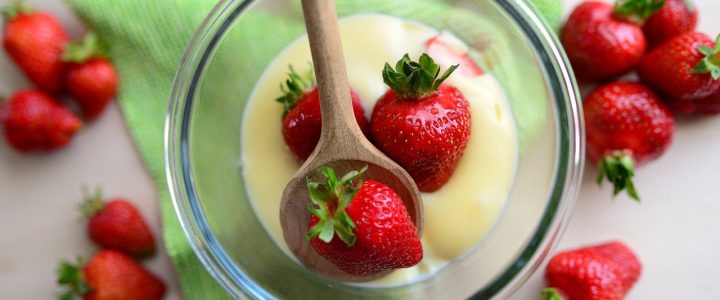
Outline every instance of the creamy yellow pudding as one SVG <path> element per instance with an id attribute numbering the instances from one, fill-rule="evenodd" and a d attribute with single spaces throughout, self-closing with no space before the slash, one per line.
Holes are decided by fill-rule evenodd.
<path id="1" fill-rule="evenodd" d="M 455 86 L 463 93 L 470 106 L 472 121 L 472 129 L 467 148 L 450 180 L 436 192 L 423 194 L 425 224 L 422 238 L 424 253 L 424 260 L 414 267 L 398 270 L 378 281 L 384 284 L 400 284 L 410 282 L 431 274 L 451 261 L 460 257 L 481 241 L 500 215 L 512 183 L 517 162 L 518 144 L 511 111 L 501 87 L 490 74 L 477 75 L 462 71 L 462 67 L 444 82 Z M 242 124 L 241 159 L 247 193 L 257 215 L 277 244 L 287 252 L 278 216 L 281 196 L 286 183 L 290 180 L 300 165 L 285 145 L 281 132 L 282 105 L 274 101 L 281 93 L 279 86 L 286 78 L 289 65 L 293 65 L 300 75 L 311 71 L 311 56 L 306 35 L 291 43 L 267 68 L 257 83 L 246 105 Z M 339 23 L 350 83 L 359 95 L 369 120 L 374 104 L 388 89 L 381 78 L 381 70 L 386 62 L 394 63 L 406 53 L 415 59 L 424 52 L 424 43 L 439 34 L 437 30 L 419 23 L 379 14 L 363 14 L 340 19 Z M 467 47 L 447 34 L 443 33 L 453 50 L 466 51 Z M 442 64 L 454 64 L 451 57 L 435 58 Z"/>

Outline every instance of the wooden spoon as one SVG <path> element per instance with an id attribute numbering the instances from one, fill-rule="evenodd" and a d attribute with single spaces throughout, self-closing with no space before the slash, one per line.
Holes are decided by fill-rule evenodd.
<path id="1" fill-rule="evenodd" d="M 360 277 L 345 273 L 330 262 L 316 253 L 305 236 L 309 229 L 310 215 L 308 209 L 309 199 L 306 178 L 317 180 L 322 178 L 318 171 L 319 167 L 330 166 L 341 176 L 352 170 L 358 170 L 365 166 L 369 166 L 363 178 L 369 178 L 384 183 L 396 191 L 400 196 L 419 233 L 423 225 L 423 211 L 419 190 L 407 172 L 377 149 L 366 139 L 357 124 L 351 104 L 350 91 L 333 0 L 303 0 L 302 4 L 319 91 L 322 117 L 322 130 L 318 145 L 285 188 L 280 209 L 280 219 L 285 241 L 289 248 L 306 267 L 320 275 L 333 279 L 344 281 L 367 281 L 386 274 L 386 273 Z"/>

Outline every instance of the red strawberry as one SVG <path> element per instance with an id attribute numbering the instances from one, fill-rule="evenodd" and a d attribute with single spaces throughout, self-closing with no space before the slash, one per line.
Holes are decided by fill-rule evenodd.
<path id="1" fill-rule="evenodd" d="M 69 44 L 63 56 L 63 60 L 69 63 L 67 67 L 67 71 L 64 76 L 64 84 L 87 118 L 92 120 L 98 117 L 105 109 L 109 103 L 116 95 L 118 88 L 118 77 L 113 65 L 105 56 L 94 33 L 89 33 L 85 38 L 82 44 Z"/>
<path id="2" fill-rule="evenodd" d="M 674 101 L 669 103 L 669 106 L 672 110 L 682 114 L 708 115 L 716 115 L 720 113 L 720 91 L 710 96 L 702 99 L 690 101 Z"/>
<path id="3" fill-rule="evenodd" d="M 66 32 L 57 19 L 47 13 L 35 12 L 29 7 L 18 2 L 5 8 L 3 12 L 6 22 L 3 38 L 3 46 L 8 54 L 33 83 L 46 92 L 54 95 L 60 93 L 62 88 L 61 82 L 63 69 L 63 64 L 60 59 L 68 39 Z"/>
<path id="4" fill-rule="evenodd" d="M 635 165 L 639 165 L 654 159 L 659 156 L 667 149 L 671 142 L 674 130 L 674 121 L 669 111 L 661 102 L 657 95 L 649 89 L 638 83 L 628 82 L 616 82 L 599 87 L 588 96 L 584 103 L 584 112 L 586 125 L 587 155 L 592 162 L 599 166 L 598 183 L 601 183 L 604 177 L 614 184 L 614 193 L 616 194 L 625 189 L 632 198 L 639 200 L 632 181 Z"/>
<path id="5" fill-rule="evenodd" d="M 79 263 L 75 265 L 65 261 L 61 262 L 58 271 L 59 275 L 58 284 L 69 286 L 69 290 L 59 298 L 65 300 L 70 300 L 80 297 L 86 300 L 115 300 L 119 299 L 130 300 L 145 300 L 162 299 L 166 288 L 163 282 L 130 257 L 122 253 L 112 250 L 102 250 L 97 253 L 85 264 Z"/>
<path id="6" fill-rule="evenodd" d="M 113 199 L 106 202 L 102 200 L 99 190 L 94 196 L 87 198 L 81 207 L 82 213 L 88 220 L 88 225 L 87 227 L 89 238 L 99 245 L 104 248 L 119 250 L 137 257 L 143 257 L 151 255 L 155 252 L 155 244 L 154 237 L 147 224 L 137 208 L 131 203 L 124 199 L 120 198 Z"/>
<path id="7" fill-rule="evenodd" d="M 309 225 L 310 229 L 306 237 L 310 240 L 312 247 L 321 255 L 349 274 L 361 276 L 373 274 L 388 270 L 410 267 L 419 263 L 423 256 L 422 246 L 416 229 L 399 195 L 385 184 L 371 180 L 357 181 L 367 168 L 350 172 L 338 180 L 333 169 L 327 167 L 320 170 L 328 179 L 323 183 L 308 180 L 308 190 L 313 204 L 310 209 L 312 214 Z"/>
<path id="8" fill-rule="evenodd" d="M 462 42 L 458 40 L 454 37 L 443 32 L 427 40 L 424 44 L 424 49 L 429 55 L 435 59 L 437 63 L 443 67 L 449 67 L 455 64 L 459 64 L 458 71 L 467 76 L 473 77 L 482 75 L 483 71 L 477 65 L 469 56 L 467 50 L 460 51 L 460 50 L 454 48 L 453 45 L 462 45 Z"/>
<path id="9" fill-rule="evenodd" d="M 621 300 L 637 281 L 642 271 L 641 263 L 633 252 L 627 246 L 620 242 L 610 242 L 604 244 L 566 251 L 556 254 L 547 265 L 545 276 L 549 286 L 555 287 L 542 292 L 546 299 L 563 299 L 551 297 L 558 297 L 553 289 L 558 289 L 571 300 Z"/>
<path id="10" fill-rule="evenodd" d="M 16 150 L 22 152 L 27 152 L 41 150 L 53 150 L 62 148 L 71 142 L 74 135 L 83 125 L 81 120 L 68 109 L 44 93 L 36 90 L 23 90 L 15 94 L 6 102 L 0 104 L 0 120 L 4 127 L 5 137 L 8 143 Z"/>
<path id="11" fill-rule="evenodd" d="M 652 2 L 633 0 L 619 0 L 614 10 L 610 4 L 597 1 L 587 1 L 576 7 L 568 19 L 561 32 L 561 39 L 576 74 L 580 80 L 592 82 L 608 80 L 621 75 L 633 69 L 639 64 L 646 49 L 646 41 L 640 26 L 630 19 L 643 19 L 649 16 L 654 10 L 659 9 L 659 4 Z"/>
<path id="12" fill-rule="evenodd" d="M 288 147 L 296 156 L 302 160 L 307 159 L 313 151 L 319 140 L 321 133 L 322 124 L 321 113 L 318 89 L 315 85 L 314 80 L 304 78 L 297 74 L 290 65 L 289 78 L 285 81 L 286 87 L 280 85 L 284 95 L 275 100 L 284 105 L 285 109 L 282 121 L 282 132 L 285 143 Z M 354 114 L 360 128 L 366 135 L 368 131 L 368 126 L 359 97 L 355 91 L 352 89 L 350 90 Z"/>
<path id="13" fill-rule="evenodd" d="M 696 103 L 701 105 L 708 102 L 704 99 L 720 92 L 720 40 L 714 44 L 712 39 L 703 33 L 695 32 L 689 32 L 671 39 L 659 46 L 648 54 L 643 60 L 638 71 L 641 80 L 651 87 L 665 95 L 665 99 L 672 108 L 682 107 L 681 112 L 691 112 L 697 110 L 702 110 L 702 107 L 694 107 Z"/>
<path id="14" fill-rule="evenodd" d="M 652 15 L 643 26 L 643 30 L 650 46 L 654 47 L 661 44 L 661 43 L 686 32 L 693 31 L 696 27 L 698 19 L 698 12 L 696 8 L 690 0 L 666 0 L 664 6 Z"/>
<path id="15" fill-rule="evenodd" d="M 383 73 L 383 79 L 391 89 L 379 99 L 374 108 L 371 120 L 371 133 L 377 147 L 404 168 L 413 178 L 422 192 L 431 192 L 437 190 L 449 180 L 468 143 L 471 130 L 471 117 L 468 103 L 460 91 L 455 87 L 442 83 L 459 65 L 452 66 L 439 77 L 440 68 L 428 54 L 423 54 L 417 62 L 411 61 L 407 53 L 396 65 L 396 70 L 386 63 Z"/>

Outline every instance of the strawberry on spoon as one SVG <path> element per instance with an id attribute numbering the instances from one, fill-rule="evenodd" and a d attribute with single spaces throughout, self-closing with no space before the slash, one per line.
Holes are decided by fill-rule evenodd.
<path id="1" fill-rule="evenodd" d="M 471 119 L 469 104 L 460 91 L 453 86 L 443 83 L 459 65 L 453 65 L 440 76 L 440 68 L 428 54 L 422 54 L 418 62 L 412 61 L 407 54 L 398 61 L 394 69 L 386 63 L 383 73 L 383 79 L 390 88 L 375 105 L 371 120 L 371 133 L 377 147 L 404 168 L 413 178 L 422 192 L 432 192 L 438 190 L 448 181 L 467 146 L 471 130 Z"/>
<path id="2" fill-rule="evenodd" d="M 600 184 L 606 177 L 614 186 L 614 196 L 625 189 L 630 197 L 639 201 L 639 197 L 632 182 L 635 167 L 652 160 L 664 153 L 671 143 L 674 130 L 674 121 L 669 111 L 661 102 L 659 97 L 649 89 L 638 83 L 628 82 L 616 82 L 599 87 L 588 96 L 584 103 L 584 111 L 586 126 L 587 148 L 587 155 L 589 160 L 598 165 L 599 171 L 597 179 Z"/>
<path id="3" fill-rule="evenodd" d="M 312 214 L 309 225 L 310 229 L 306 237 L 310 240 L 312 246 L 319 254 L 332 262 L 342 270 L 353 275 L 364 276 L 394 269 L 410 267 L 420 262 L 423 256 L 422 246 L 415 226 L 398 194 L 385 184 L 372 180 L 359 180 L 367 168 L 346 173 L 342 178 L 338 178 L 332 168 L 326 167 L 319 170 L 327 179 L 323 182 L 308 180 L 307 186 L 312 203 L 309 208 Z"/>

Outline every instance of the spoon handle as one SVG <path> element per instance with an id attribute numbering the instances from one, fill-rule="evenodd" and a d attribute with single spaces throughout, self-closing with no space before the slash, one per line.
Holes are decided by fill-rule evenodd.
<path id="1" fill-rule="evenodd" d="M 322 135 L 331 134 L 325 138 L 339 137 L 354 132 L 361 132 L 356 122 L 351 103 L 350 90 L 337 20 L 334 0 L 303 0 L 302 4 L 314 67 L 318 86 L 322 117 Z"/>

